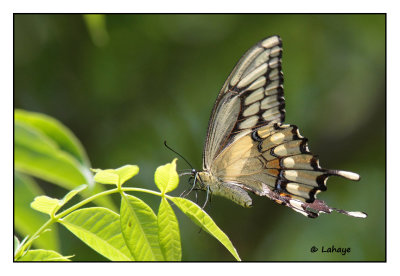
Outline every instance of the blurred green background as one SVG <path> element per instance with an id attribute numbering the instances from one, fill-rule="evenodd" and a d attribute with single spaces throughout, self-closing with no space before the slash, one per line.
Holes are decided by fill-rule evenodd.
<path id="1" fill-rule="evenodd" d="M 379 15 L 113 15 L 85 17 L 81 15 L 32 15 L 16 14 L 14 18 L 14 107 L 47 114 L 58 119 L 74 132 L 86 149 L 93 168 L 115 168 L 125 164 L 137 164 L 142 171 L 129 184 L 156 190 L 153 177 L 156 167 L 171 161 L 176 156 L 163 146 L 164 140 L 186 157 L 197 169 L 201 169 L 202 151 L 209 116 L 216 97 L 226 78 L 242 54 L 256 42 L 269 35 L 279 34 L 283 42 L 283 65 L 286 106 L 286 122 L 298 125 L 302 135 L 308 138 L 312 152 L 319 155 L 321 167 L 354 171 L 361 175 L 361 182 L 352 182 L 332 177 L 328 182 L 328 191 L 318 197 L 336 208 L 365 211 L 370 216 L 363 220 L 338 214 L 322 215 L 317 219 L 308 219 L 265 198 L 253 197 L 254 208 L 245 209 L 223 198 L 213 197 L 206 210 L 232 241 L 244 261 L 385 261 L 385 15 Z M 232 257 L 225 248 L 177 211 L 182 236 L 183 260 L 198 261 L 232 261 Z M 74 260 L 105 260 L 59 226 L 61 245 L 60 252 L 64 255 L 75 255 Z M 332 246 L 352 249 L 347 255 L 321 253 L 322 245 L 326 248 Z M 54 190 L 54 186 L 40 182 L 46 194 L 62 196 L 66 191 Z M 160 199 L 150 196 L 142 196 L 151 206 L 156 207 Z M 186 179 L 181 179 L 180 187 L 173 194 L 177 195 L 189 186 Z M 188 169 L 187 165 L 180 159 L 177 169 Z M 313 245 L 320 249 L 316 254 L 309 251 Z M 199 193 L 200 201 L 204 200 L 204 195 Z"/>

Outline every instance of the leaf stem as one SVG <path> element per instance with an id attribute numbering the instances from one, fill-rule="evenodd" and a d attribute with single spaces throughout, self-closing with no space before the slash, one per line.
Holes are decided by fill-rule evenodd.
<path id="1" fill-rule="evenodd" d="M 147 193 L 159 196 L 163 196 L 162 193 L 153 191 L 151 190 L 139 188 L 134 188 L 129 187 L 125 188 L 121 188 L 122 191 L 134 191 Z"/>
<path id="2" fill-rule="evenodd" d="M 102 196 L 103 196 L 115 193 L 119 191 L 118 188 L 114 188 L 116 189 L 107 190 L 92 196 L 74 205 L 55 216 L 56 221 L 57 220 L 64 216 L 81 207 L 86 204 L 87 204 L 96 199 Z"/>

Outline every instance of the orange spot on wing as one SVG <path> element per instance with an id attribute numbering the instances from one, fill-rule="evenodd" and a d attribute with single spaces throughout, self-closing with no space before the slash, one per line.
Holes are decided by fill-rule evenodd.
<path id="1" fill-rule="evenodd" d="M 279 159 L 275 159 L 271 161 L 270 161 L 267 163 L 267 167 L 272 168 L 280 168 Z"/>
<path id="2" fill-rule="evenodd" d="M 285 197 L 293 198 L 292 197 L 292 196 L 288 194 L 284 193 L 280 193 L 280 196 Z"/>
<path id="3" fill-rule="evenodd" d="M 279 170 L 275 169 L 269 169 L 268 168 L 267 173 L 274 176 L 278 176 L 279 174 Z"/>

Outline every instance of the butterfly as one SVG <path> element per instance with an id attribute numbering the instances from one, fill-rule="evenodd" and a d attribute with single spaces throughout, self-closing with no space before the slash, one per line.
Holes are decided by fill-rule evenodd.
<path id="1" fill-rule="evenodd" d="M 238 62 L 224 84 L 217 98 L 209 121 L 203 154 L 203 171 L 192 171 L 197 189 L 205 190 L 214 195 L 223 196 L 244 207 L 249 207 L 253 204 L 249 193 L 267 197 L 308 217 L 315 218 L 321 213 L 330 213 L 334 211 L 354 217 L 366 218 L 367 214 L 356 211 L 347 211 L 330 207 L 323 201 L 316 199 L 318 193 L 326 190 L 326 182 L 329 176 L 339 176 L 356 182 L 361 178 L 358 174 L 346 171 L 325 169 L 320 167 L 318 157 L 310 152 L 306 138 L 302 137 L 297 126 L 283 123 L 285 118 L 285 101 L 283 93 L 283 75 L 281 69 L 282 45 L 280 37 L 276 35 L 262 40 L 248 50 Z"/>

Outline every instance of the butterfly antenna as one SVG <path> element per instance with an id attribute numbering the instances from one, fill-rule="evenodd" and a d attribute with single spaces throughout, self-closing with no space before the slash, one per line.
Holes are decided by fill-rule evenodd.
<path id="1" fill-rule="evenodd" d="M 165 147 L 166 147 L 173 152 L 179 156 L 193 169 L 194 167 L 188 162 L 186 158 L 185 158 L 179 153 L 167 145 L 167 141 L 164 141 L 164 143 Z"/>

